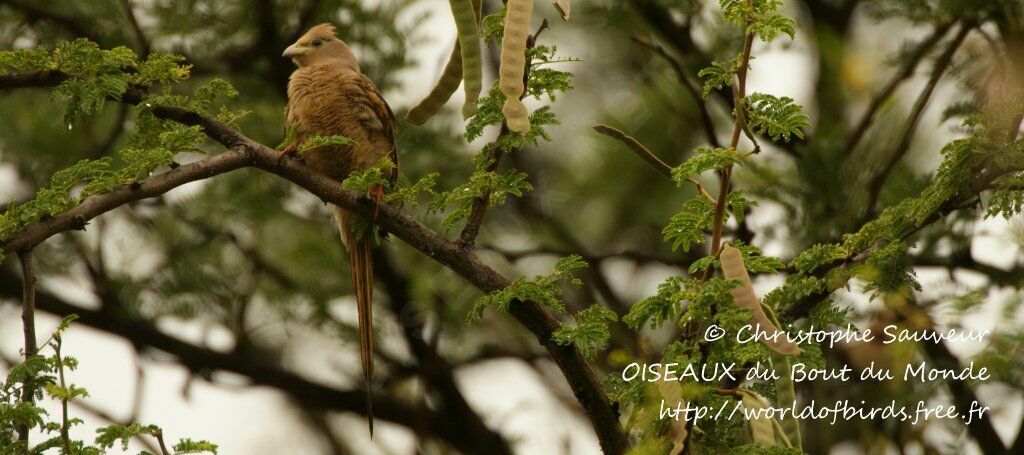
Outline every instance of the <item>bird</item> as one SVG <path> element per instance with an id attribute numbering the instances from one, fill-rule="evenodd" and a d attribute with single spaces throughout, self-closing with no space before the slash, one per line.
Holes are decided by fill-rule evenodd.
<path id="1" fill-rule="evenodd" d="M 282 56 L 291 59 L 297 67 L 288 80 L 285 125 L 291 133 L 292 141 L 281 155 L 295 155 L 299 144 L 311 136 L 344 136 L 355 141 L 356 145 L 325 145 L 303 151 L 301 158 L 313 171 L 341 182 L 353 172 L 364 171 L 389 158 L 392 164 L 390 180 L 394 184 L 398 176 L 398 159 L 395 137 L 397 125 L 393 111 L 372 81 L 362 73 L 354 52 L 336 35 L 336 28 L 327 22 L 312 27 L 294 43 L 285 49 Z M 352 211 L 330 204 L 348 257 L 357 304 L 361 367 L 366 385 L 368 426 L 371 437 L 373 433 L 373 414 L 371 391 L 374 363 L 372 321 L 372 298 L 374 282 L 372 259 L 374 229 L 357 226 L 362 220 Z M 383 195 L 383 187 L 377 184 L 372 192 L 375 202 L 375 218 Z"/>

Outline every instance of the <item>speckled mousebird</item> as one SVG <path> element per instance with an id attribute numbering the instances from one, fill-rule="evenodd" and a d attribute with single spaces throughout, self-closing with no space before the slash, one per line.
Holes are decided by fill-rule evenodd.
<path id="1" fill-rule="evenodd" d="M 362 171 L 372 167 L 388 156 L 394 164 L 391 177 L 392 182 L 397 178 L 398 162 L 394 136 L 396 125 L 393 113 L 375 85 L 363 74 L 351 49 L 335 35 L 335 27 L 329 24 L 321 24 L 313 27 L 284 51 L 283 57 L 291 59 L 298 67 L 289 78 L 285 124 L 290 129 L 294 128 L 294 141 L 284 152 L 294 154 L 297 145 L 312 135 L 325 136 L 342 135 L 355 141 L 357 146 L 329 145 L 303 151 L 302 158 L 306 164 L 319 173 L 340 181 L 355 171 Z M 361 364 L 366 384 L 370 436 L 373 432 L 373 415 L 370 394 L 374 360 L 373 350 L 372 317 L 373 270 L 372 263 L 372 232 L 366 228 L 360 235 L 352 231 L 359 215 L 331 204 L 344 245 L 347 249 L 357 303 Z M 374 196 L 379 205 L 382 189 L 378 184 Z"/>

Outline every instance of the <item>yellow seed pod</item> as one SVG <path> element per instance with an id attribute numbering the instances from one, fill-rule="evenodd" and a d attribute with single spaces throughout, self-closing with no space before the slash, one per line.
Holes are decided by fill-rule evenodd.
<path id="1" fill-rule="evenodd" d="M 764 411 L 757 411 L 769 408 L 770 406 L 763 398 L 752 391 L 745 389 L 738 389 L 744 407 L 752 413 L 752 415 L 759 416 L 748 421 L 752 434 L 752 438 L 755 443 L 766 446 L 776 446 L 775 432 L 773 422 L 774 419 L 764 414 Z"/>
<path id="2" fill-rule="evenodd" d="M 554 0 L 553 3 L 555 7 L 558 11 L 564 21 L 569 21 L 571 14 L 571 7 L 570 0 Z"/>
<path id="3" fill-rule="evenodd" d="M 457 29 L 461 55 L 465 96 L 465 100 L 462 110 L 463 117 L 467 119 L 478 111 L 477 103 L 482 87 L 482 62 L 480 50 L 480 37 L 473 0 L 450 0 L 451 8 Z"/>
<path id="4" fill-rule="evenodd" d="M 771 349 L 781 354 L 790 355 L 796 355 L 803 352 L 795 344 L 771 322 L 765 313 L 759 300 L 754 291 L 740 251 L 727 243 L 722 250 L 720 258 L 723 271 L 726 279 L 739 279 L 743 283 L 730 290 L 737 306 L 751 310 L 753 317 L 751 324 L 759 324 L 761 328 L 767 335 L 768 340 L 761 340 Z"/>
<path id="5" fill-rule="evenodd" d="M 509 130 L 518 134 L 524 134 L 530 130 L 528 111 L 519 98 L 524 94 L 524 76 L 526 64 L 525 54 L 528 35 L 528 28 L 532 14 L 533 0 L 508 0 L 502 47 L 501 60 L 499 72 L 500 79 L 499 86 L 506 99 L 502 111 L 505 117 Z"/>

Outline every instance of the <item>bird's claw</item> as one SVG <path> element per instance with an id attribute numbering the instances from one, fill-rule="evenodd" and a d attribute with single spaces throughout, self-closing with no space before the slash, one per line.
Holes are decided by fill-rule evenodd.
<path id="1" fill-rule="evenodd" d="M 279 153 L 279 160 L 288 157 L 292 157 L 298 154 L 297 146 L 293 143 Z"/>
<path id="2" fill-rule="evenodd" d="M 380 184 L 376 184 L 373 192 L 374 206 L 374 219 L 376 220 L 379 214 L 379 210 L 384 192 L 383 191 L 383 186 Z"/>

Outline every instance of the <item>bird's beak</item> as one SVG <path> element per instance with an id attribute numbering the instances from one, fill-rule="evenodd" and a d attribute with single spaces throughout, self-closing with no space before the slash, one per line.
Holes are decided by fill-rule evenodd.
<path id="1" fill-rule="evenodd" d="M 309 49 L 308 47 L 296 43 L 286 48 L 281 57 L 289 58 L 293 58 L 305 54 Z"/>

